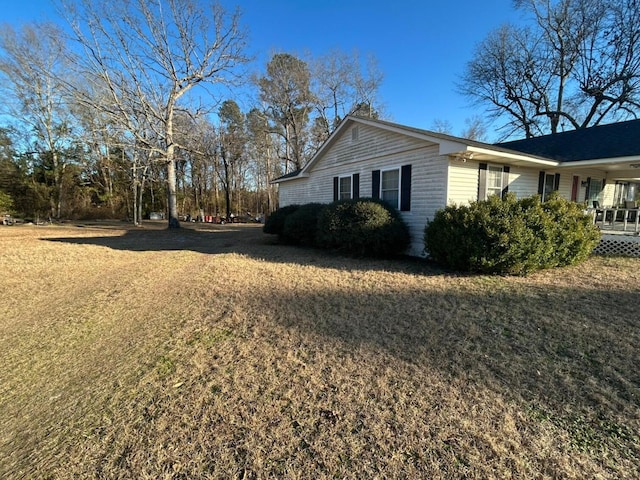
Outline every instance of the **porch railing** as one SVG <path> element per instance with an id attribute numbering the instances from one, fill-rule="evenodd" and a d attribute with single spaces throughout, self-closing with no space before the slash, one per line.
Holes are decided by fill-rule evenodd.
<path id="1" fill-rule="evenodd" d="M 602 207 L 598 208 L 591 208 L 587 210 L 593 217 L 594 224 L 600 227 L 601 230 L 607 230 L 627 232 L 640 233 L 640 208 L 619 208 L 613 207 L 609 208 Z"/>

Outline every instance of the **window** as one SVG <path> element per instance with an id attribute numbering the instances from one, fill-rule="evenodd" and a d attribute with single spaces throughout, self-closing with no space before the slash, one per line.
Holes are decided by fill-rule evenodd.
<path id="1" fill-rule="evenodd" d="M 359 190 L 359 173 L 355 173 L 349 176 L 333 177 L 333 200 L 336 201 L 341 200 L 356 199 L 360 197 Z"/>
<path id="2" fill-rule="evenodd" d="M 623 182 L 617 181 L 615 185 L 614 197 L 614 201 L 613 205 L 617 205 L 624 206 L 626 201 L 636 201 L 638 196 L 638 187 L 640 184 L 632 182 Z"/>
<path id="3" fill-rule="evenodd" d="M 549 174 L 543 171 L 541 171 L 539 175 L 538 193 L 541 197 L 542 201 L 547 201 L 552 192 L 559 190 L 560 178 L 560 174 Z"/>
<path id="4" fill-rule="evenodd" d="M 485 200 L 492 195 L 496 195 L 503 197 L 508 193 L 510 178 L 510 166 L 506 165 L 489 165 L 486 163 L 478 163 L 478 200 Z"/>
<path id="5" fill-rule="evenodd" d="M 400 186 L 400 169 L 381 171 L 381 199 L 385 201 L 395 208 L 399 208 Z"/>
<path id="6" fill-rule="evenodd" d="M 382 171 L 378 170 L 372 170 L 372 198 L 385 200 L 391 206 L 398 209 L 403 212 L 407 212 L 411 211 L 411 195 L 412 173 L 412 164 L 403 165 L 399 168 L 394 168 Z"/>
<path id="7" fill-rule="evenodd" d="M 503 168 L 499 166 L 495 166 L 489 165 L 487 169 L 487 174 L 486 185 L 487 189 L 486 194 L 487 198 L 492 195 L 502 196 L 503 184 Z"/>
<path id="8" fill-rule="evenodd" d="M 339 192 L 338 196 L 339 200 L 347 200 L 352 198 L 352 179 L 351 175 L 346 177 L 339 177 Z"/>
<path id="9" fill-rule="evenodd" d="M 588 184 L 586 194 L 586 199 L 589 206 L 593 205 L 593 201 L 600 201 L 600 195 L 602 191 L 603 187 L 603 183 L 601 179 L 588 178 Z"/>
<path id="10" fill-rule="evenodd" d="M 553 174 L 545 174 L 545 181 L 543 191 L 542 201 L 546 201 L 554 190 L 555 175 Z"/>

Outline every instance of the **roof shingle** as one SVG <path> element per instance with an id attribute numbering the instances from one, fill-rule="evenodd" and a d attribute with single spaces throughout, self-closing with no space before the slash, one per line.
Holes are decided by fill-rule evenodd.
<path id="1" fill-rule="evenodd" d="M 632 156 L 640 155 L 640 119 L 592 127 L 526 139 L 500 143 L 494 145 L 524 153 L 548 158 L 564 162 Z"/>

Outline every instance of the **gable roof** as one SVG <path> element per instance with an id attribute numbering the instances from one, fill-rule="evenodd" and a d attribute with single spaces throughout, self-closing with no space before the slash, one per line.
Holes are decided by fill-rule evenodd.
<path id="1" fill-rule="evenodd" d="M 354 122 L 405 135 L 438 145 L 440 155 L 449 155 L 464 159 L 472 159 L 524 166 L 559 167 L 580 161 L 582 166 L 605 165 L 609 168 L 624 168 L 628 169 L 634 165 L 622 165 L 620 160 L 640 160 L 640 120 L 634 120 L 576 130 L 527 139 L 491 144 L 375 119 L 347 115 L 302 169 L 275 179 L 271 183 L 275 183 L 308 177 L 311 169 Z"/>
<path id="2" fill-rule="evenodd" d="M 573 162 L 578 161 L 610 158 L 631 157 L 640 155 L 640 119 L 592 127 L 526 139 L 506 142 L 495 144 L 497 146 L 519 151 L 525 153 L 548 158 L 563 162 Z"/>
<path id="3" fill-rule="evenodd" d="M 436 132 L 416 128 L 381 120 L 355 116 L 346 116 L 302 169 L 280 177 L 271 182 L 276 183 L 306 177 L 308 173 L 324 154 L 351 125 L 358 123 L 376 127 L 380 129 L 410 136 L 432 144 L 438 145 L 440 155 L 468 155 L 468 158 L 479 158 L 487 155 L 498 156 L 513 162 L 537 163 L 544 165 L 557 165 L 556 161 L 534 155 L 527 154 L 499 146 Z"/>

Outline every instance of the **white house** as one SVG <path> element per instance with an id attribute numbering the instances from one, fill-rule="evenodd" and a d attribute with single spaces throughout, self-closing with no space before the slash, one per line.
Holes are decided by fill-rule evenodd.
<path id="1" fill-rule="evenodd" d="M 618 123 L 501 144 L 488 144 L 369 118 L 348 116 L 338 127 L 307 164 L 300 170 L 274 180 L 279 186 L 279 206 L 314 202 L 329 203 L 335 200 L 365 197 L 383 198 L 398 209 L 409 226 L 412 240 L 408 254 L 419 255 L 423 254 L 423 235 L 425 224 L 434 217 L 435 212 L 449 204 L 463 204 L 495 194 L 502 195 L 512 191 L 519 197 L 541 194 L 544 198 L 555 189 L 565 198 L 592 206 L 595 200 L 602 206 L 610 206 L 636 200 L 640 194 L 640 120 Z"/>

